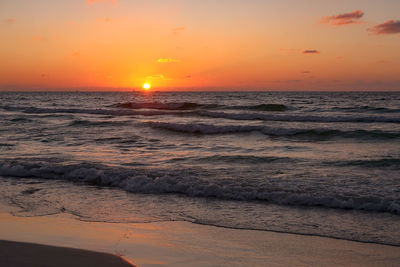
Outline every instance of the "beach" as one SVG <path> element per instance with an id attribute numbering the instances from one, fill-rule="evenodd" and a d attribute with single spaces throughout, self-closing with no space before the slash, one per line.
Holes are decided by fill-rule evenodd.
<path id="1" fill-rule="evenodd" d="M 120 257 L 111 254 L 101 253 L 84 250 L 51 246 L 47 246 L 38 244 L 26 243 L 0 240 L 0 253 L 1 257 L 0 261 L 0 265 L 6 267 L 29 266 L 96 266 L 105 267 L 110 266 L 121 267 L 126 266 L 124 267 L 135 266 L 125 261 Z"/>
<path id="2" fill-rule="evenodd" d="M 79 221 L 67 215 L 63 215 L 26 218 L 13 216 L 3 211 L 0 215 L 0 240 L 10 240 L 25 243 L 10 243 L 6 241 L 0 241 L 1 266 L 10 266 L 7 262 L 24 262 L 28 259 L 33 260 L 32 264 L 43 262 L 58 262 L 61 258 L 76 266 L 89 266 L 86 262 L 95 261 L 97 266 L 129 266 L 117 256 L 121 256 L 137 266 L 397 266 L 400 260 L 400 247 L 356 242 L 319 237 L 260 231 L 230 229 L 192 224 L 185 222 L 169 222 L 138 224 L 122 224 L 85 222 Z M 58 248 L 28 244 L 24 242 L 44 244 Z M 91 252 L 86 250 L 99 251 L 107 254 Z M 65 247 L 70 247 L 84 250 L 73 250 Z M 59 259 L 54 256 L 59 255 Z"/>
<path id="3" fill-rule="evenodd" d="M 400 197 L 398 176 L 400 158 L 399 93 L 247 92 L 151 92 L 147 93 L 105 92 L 12 93 L 3 91 L 0 95 L 1 103 L 0 168 L 1 240 L 5 240 L 95 251 L 109 254 L 101 256 L 113 260 L 125 258 L 140 266 L 308 266 L 323 265 L 384 266 L 398 265 L 400 241 Z M 45 256 L 48 247 L 34 253 Z M 14 256 L 25 245 L 16 245 Z"/>

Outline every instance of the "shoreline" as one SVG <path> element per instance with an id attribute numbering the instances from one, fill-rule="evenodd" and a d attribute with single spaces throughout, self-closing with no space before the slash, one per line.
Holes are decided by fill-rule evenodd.
<path id="1" fill-rule="evenodd" d="M 105 255 L 125 258 L 130 264 L 134 263 L 139 266 L 263 266 L 267 264 L 271 266 L 316 265 L 335 266 L 339 265 L 362 266 L 394 266 L 400 263 L 400 247 L 370 243 L 364 243 L 323 237 L 251 230 L 241 230 L 194 224 L 187 222 L 123 223 L 84 222 L 76 219 L 71 215 L 63 214 L 38 217 L 16 217 L 7 212 L 0 212 L 0 240 L 6 240 L 50 246 L 81 249 Z M 43 258 L 47 257 L 47 253 L 38 253 Z"/>
<path id="2" fill-rule="evenodd" d="M 369 244 L 380 245 L 385 246 L 396 247 L 400 248 L 400 245 L 387 243 L 370 241 L 366 241 L 354 239 L 348 239 L 339 237 L 331 236 L 320 234 L 307 233 L 295 232 L 289 232 L 276 230 L 262 229 L 240 228 L 230 227 L 204 223 L 194 222 L 187 221 L 187 222 L 195 224 L 200 225 L 219 228 L 229 229 L 236 230 L 253 231 L 268 232 L 282 234 L 296 235 L 310 237 L 314 237 L 331 239 L 345 241 L 359 243 Z"/>

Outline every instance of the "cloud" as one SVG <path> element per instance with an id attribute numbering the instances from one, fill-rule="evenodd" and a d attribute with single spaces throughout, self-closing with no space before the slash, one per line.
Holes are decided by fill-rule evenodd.
<path id="1" fill-rule="evenodd" d="M 283 52 L 291 52 L 289 53 L 297 52 L 295 53 L 299 52 L 303 54 L 320 54 L 320 51 L 319 50 L 311 49 L 296 49 L 294 48 L 290 49 L 280 48 L 280 51 Z"/>
<path id="2" fill-rule="evenodd" d="M 172 30 L 173 34 L 176 35 L 177 35 L 186 29 L 185 27 L 178 27 L 173 29 Z"/>
<path id="3" fill-rule="evenodd" d="M 118 2 L 118 0 L 84 0 L 87 2 L 85 3 L 91 4 L 95 4 L 97 2 L 110 2 L 114 4 L 117 4 Z"/>
<path id="4" fill-rule="evenodd" d="M 364 12 L 360 10 L 355 10 L 357 11 L 337 15 L 324 17 L 320 20 L 320 23 L 326 24 L 330 24 L 336 26 L 342 26 L 352 24 L 356 24 L 365 23 L 360 19 L 364 16 Z"/>
<path id="5" fill-rule="evenodd" d="M 161 58 L 156 61 L 159 63 L 176 63 L 180 62 L 180 60 L 168 58 Z"/>
<path id="6" fill-rule="evenodd" d="M 8 18 L 3 21 L 8 24 L 12 24 L 18 21 L 17 20 L 16 18 Z"/>
<path id="7" fill-rule="evenodd" d="M 317 50 L 306 50 L 302 51 L 302 54 L 319 54 L 321 53 Z"/>
<path id="8" fill-rule="evenodd" d="M 366 30 L 374 34 L 378 35 L 385 34 L 393 34 L 400 33 L 400 20 L 389 20 L 384 23 L 376 25 Z"/>
<path id="9" fill-rule="evenodd" d="M 309 71 L 303 71 L 300 73 L 305 74 L 309 74 L 313 72 Z"/>
<path id="10" fill-rule="evenodd" d="M 165 76 L 161 74 L 155 74 L 157 75 L 152 75 L 144 77 L 147 79 L 165 79 Z"/>

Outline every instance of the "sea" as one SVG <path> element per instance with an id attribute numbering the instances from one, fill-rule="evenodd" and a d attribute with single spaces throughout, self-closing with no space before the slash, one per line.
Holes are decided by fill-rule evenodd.
<path id="1" fill-rule="evenodd" d="M 31 217 L 67 213 L 81 221 L 123 223 L 140 223 L 170 221 L 182 221 L 215 227 L 280 232 L 400 246 L 400 92 L 137 92 L 0 92 L 0 202 L 10 207 L 9 211 L 15 216 Z"/>

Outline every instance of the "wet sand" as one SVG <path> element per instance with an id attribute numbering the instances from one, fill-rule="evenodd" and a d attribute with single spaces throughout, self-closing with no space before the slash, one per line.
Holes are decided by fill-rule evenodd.
<path id="1" fill-rule="evenodd" d="M 2 261 L 0 266 L 7 266 L 7 262 L 24 263 L 29 262 L 29 265 L 22 264 L 19 266 L 33 266 L 32 259 L 38 264 L 52 260 L 70 259 L 69 266 L 91 266 L 84 260 L 99 259 L 103 265 L 96 264 L 92 266 L 129 266 L 115 255 L 120 255 L 139 266 L 324 266 L 398 266 L 400 262 L 400 247 L 387 246 L 377 244 L 363 243 L 319 237 L 261 231 L 228 229 L 195 224 L 187 222 L 121 223 L 83 222 L 68 214 L 38 217 L 16 217 L 4 211 L 0 216 L 0 239 L 27 242 L 105 252 L 114 255 L 79 250 L 32 245 L 2 242 L 0 246 Z M 11 246 L 11 252 L 7 252 Z"/>

